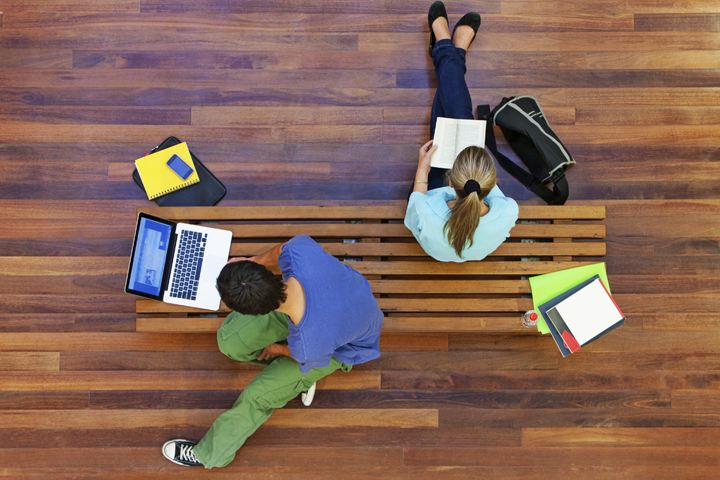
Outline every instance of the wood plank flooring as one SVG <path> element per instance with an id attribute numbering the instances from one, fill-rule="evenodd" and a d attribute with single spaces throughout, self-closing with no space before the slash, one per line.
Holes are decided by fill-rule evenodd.
<path id="1" fill-rule="evenodd" d="M 222 205 L 353 204 L 404 200 L 413 177 L 419 146 L 429 138 L 429 112 L 436 82 L 428 52 L 427 1 L 409 0 L 0 0 L 0 439 L 0 477 L 32 479 L 245 478 L 542 479 L 568 475 L 580 479 L 716 479 L 720 470 L 720 160 L 720 3 L 706 0 L 525 0 L 447 1 L 451 26 L 467 11 L 480 11 L 483 25 L 467 57 L 467 78 L 474 104 L 497 104 L 505 95 L 535 95 L 578 164 L 568 172 L 572 204 L 607 205 L 607 265 L 612 289 L 628 320 L 626 326 L 563 360 L 550 338 L 516 334 L 384 333 L 381 358 L 324 380 L 311 409 L 294 400 L 251 437 L 230 467 L 212 472 L 177 467 L 164 460 L 158 447 L 169 438 L 199 439 L 219 413 L 230 406 L 258 368 L 231 361 L 218 352 L 213 334 L 150 333 L 137 330 L 133 298 L 122 292 L 137 206 L 151 205 L 131 180 L 132 162 L 171 134 L 183 139 L 229 189 Z M 500 170 L 500 188 L 523 204 L 540 204 L 523 186 Z M 501 139 L 500 149 L 514 157 Z"/>

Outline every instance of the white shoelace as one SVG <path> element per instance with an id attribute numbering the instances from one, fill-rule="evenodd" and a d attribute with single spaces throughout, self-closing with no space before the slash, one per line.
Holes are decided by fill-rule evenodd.
<path id="1" fill-rule="evenodd" d="M 196 458 L 193 449 L 193 445 L 181 445 L 180 448 L 180 457 L 179 455 L 180 460 L 195 462 L 200 463 Z"/>

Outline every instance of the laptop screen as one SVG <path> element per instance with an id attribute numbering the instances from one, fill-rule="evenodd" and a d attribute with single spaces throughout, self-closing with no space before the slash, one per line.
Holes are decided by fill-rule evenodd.
<path id="1" fill-rule="evenodd" d="M 161 292 L 164 272 L 168 251 L 168 247 L 173 227 L 141 216 L 139 222 L 134 253 L 131 263 L 131 269 L 128 280 L 128 289 L 154 296 L 159 296 Z"/>

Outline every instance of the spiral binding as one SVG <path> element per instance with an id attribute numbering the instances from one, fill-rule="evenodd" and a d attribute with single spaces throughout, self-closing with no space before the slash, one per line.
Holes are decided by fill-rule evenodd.
<path id="1" fill-rule="evenodd" d="M 199 178 L 197 178 L 192 181 L 184 183 L 170 189 L 165 190 L 153 196 L 149 197 L 150 200 L 160 197 L 167 194 L 178 190 L 191 185 L 195 184 L 199 182 Z"/>

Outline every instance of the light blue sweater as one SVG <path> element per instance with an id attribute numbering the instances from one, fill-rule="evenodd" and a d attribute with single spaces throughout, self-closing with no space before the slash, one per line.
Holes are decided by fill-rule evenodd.
<path id="1" fill-rule="evenodd" d="M 481 260 L 498 248 L 509 235 L 510 230 L 514 227 L 519 212 L 517 203 L 512 199 L 504 196 L 499 187 L 495 186 L 484 200 L 490 211 L 481 218 L 474 235 L 473 245 L 462 252 L 462 258 L 457 256 L 454 249 L 448 242 L 443 230 L 450 213 L 447 202 L 456 198 L 454 189 L 447 187 L 431 190 L 427 195 L 417 192 L 412 193 L 409 200 L 404 223 L 411 231 L 426 253 L 439 261 L 450 262 L 464 262 L 470 260 Z"/>

